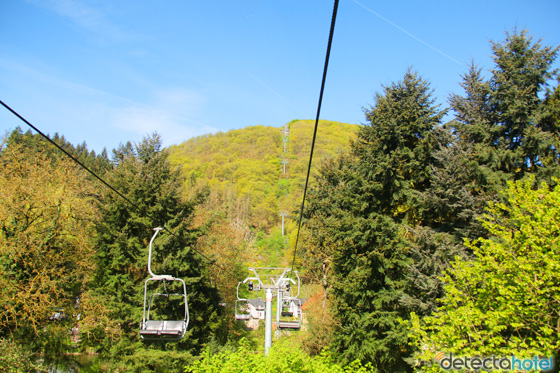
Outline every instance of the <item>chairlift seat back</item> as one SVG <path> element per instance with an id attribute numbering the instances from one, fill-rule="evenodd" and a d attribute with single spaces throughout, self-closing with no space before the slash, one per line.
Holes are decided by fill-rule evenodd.
<path id="1" fill-rule="evenodd" d="M 159 338 L 179 339 L 183 337 L 186 331 L 187 325 L 186 321 L 178 320 L 148 320 L 141 325 L 140 334 L 142 338 L 147 339 Z"/>

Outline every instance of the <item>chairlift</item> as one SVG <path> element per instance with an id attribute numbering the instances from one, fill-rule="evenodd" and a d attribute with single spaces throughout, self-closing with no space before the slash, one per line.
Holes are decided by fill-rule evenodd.
<path id="1" fill-rule="evenodd" d="M 185 282 L 180 278 L 176 278 L 170 275 L 157 275 L 152 272 L 151 268 L 152 246 L 153 242 L 159 231 L 164 228 L 154 228 L 155 232 L 149 243 L 148 272 L 152 276 L 145 281 L 144 292 L 143 320 L 140 326 L 140 335 L 142 339 L 151 340 L 181 340 L 185 335 L 189 321 L 189 315 L 186 286 Z M 171 298 L 177 299 L 180 302 L 184 302 L 184 312 L 182 320 L 166 320 L 150 319 L 150 312 L 155 299 L 163 299 L 169 300 Z M 163 285 L 164 292 L 151 292 L 148 302 L 148 282 L 156 283 L 161 282 Z M 182 289 L 171 293 L 167 291 L 168 282 L 179 282 Z M 157 301 L 158 305 L 163 301 Z"/>
<path id="2" fill-rule="evenodd" d="M 282 300 L 281 305 L 280 304 L 281 309 L 278 315 L 277 324 L 278 329 L 300 329 L 302 322 L 302 316 L 301 299 L 289 297 Z"/>
<path id="3" fill-rule="evenodd" d="M 249 300 L 247 299 L 237 299 L 235 303 L 235 319 L 245 321 L 250 319 L 251 317 L 250 306 Z"/>
<path id="4" fill-rule="evenodd" d="M 300 287 L 300 280 L 298 272 L 293 271 L 297 278 L 297 282 L 290 278 L 285 278 L 280 285 L 282 290 L 279 294 L 277 317 L 277 325 L 278 329 L 300 329 L 302 324 L 302 301 L 299 297 Z M 297 285 L 297 294 L 293 297 L 291 284 Z M 284 292 L 287 295 L 283 295 Z"/>
<path id="5" fill-rule="evenodd" d="M 252 319 L 264 319 L 264 312 L 265 304 L 262 299 L 254 298 L 255 299 L 240 298 L 239 293 L 239 286 L 245 282 L 239 282 L 237 288 L 237 299 L 235 303 L 235 320 L 246 321 Z M 260 286 L 254 286 L 253 281 L 248 280 L 248 291 L 254 291 L 258 293 Z"/>

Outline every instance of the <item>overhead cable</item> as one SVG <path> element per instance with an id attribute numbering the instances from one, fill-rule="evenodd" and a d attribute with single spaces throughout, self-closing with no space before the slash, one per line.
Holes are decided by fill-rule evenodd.
<path id="1" fill-rule="evenodd" d="M 149 213 L 134 203 L 124 195 L 99 176 L 93 171 L 68 152 L 58 144 L 32 124 L 22 116 L 1 100 L 0 99 L 0 104 L 25 123 L 50 143 L 62 152 L 68 157 L 93 176 L 104 185 L 116 194 L 142 214 L 153 220 Z M 215 260 L 213 260 L 194 248 L 191 249 L 207 260 L 213 265 L 216 265 L 231 274 L 228 270 L 217 264 Z M 178 236 L 164 225 L 163 229 L 167 232 L 176 237 Z"/>
<path id="2" fill-rule="evenodd" d="M 328 66 L 333 37 L 339 1 L 335 0 L 333 10 L 331 22 L 328 42 L 324 66 L 322 79 L 318 103 L 312 142 L 304 190 L 300 212 L 297 232 L 291 269 L 292 271 L 295 264 L 301 227 L 305 202 L 309 181 L 312 163 L 315 144 L 317 133 L 322 102 Z"/>

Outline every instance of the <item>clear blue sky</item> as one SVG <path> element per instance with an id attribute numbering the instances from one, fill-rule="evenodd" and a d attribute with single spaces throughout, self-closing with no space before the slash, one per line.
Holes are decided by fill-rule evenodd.
<path id="1" fill-rule="evenodd" d="M 44 132 L 62 134 L 75 145 L 85 141 L 91 150 L 112 149 L 126 141 L 139 141 L 145 134 L 157 131 L 162 135 L 166 146 L 183 142 L 194 136 L 262 124 L 279 127 L 293 119 L 315 119 L 333 4 L 330 0 L 165 0 L 2 0 L 0 4 L 0 99 Z M 450 92 L 461 93 L 459 83 L 471 60 L 488 70 L 492 66 L 489 40 L 502 41 L 507 30 L 524 28 L 547 45 L 560 46 L 560 0 L 407 1 L 340 0 L 321 118 L 356 124 L 364 122 L 363 108 L 373 104 L 373 94 L 392 82 L 400 80 L 410 66 L 431 83 L 439 102 L 445 107 Z M 0 106 L 0 136 L 17 126 L 28 127 Z"/>

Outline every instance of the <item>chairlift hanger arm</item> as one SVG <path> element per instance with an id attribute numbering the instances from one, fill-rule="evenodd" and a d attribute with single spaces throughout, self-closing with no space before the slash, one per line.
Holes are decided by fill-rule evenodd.
<path id="1" fill-rule="evenodd" d="M 153 242 L 160 231 L 164 229 L 165 228 L 159 227 L 153 229 L 155 232 L 150 241 L 149 246 L 148 267 L 148 271 L 152 278 L 162 279 L 167 280 L 171 280 L 171 281 L 175 279 L 173 276 L 169 275 L 157 275 L 152 272 L 151 268 L 152 250 Z"/>

